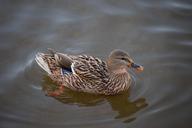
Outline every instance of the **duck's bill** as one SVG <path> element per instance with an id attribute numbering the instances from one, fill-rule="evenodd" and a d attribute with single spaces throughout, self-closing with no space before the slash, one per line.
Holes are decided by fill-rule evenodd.
<path id="1" fill-rule="evenodd" d="M 140 65 L 133 63 L 131 65 L 132 69 L 133 68 L 138 72 L 142 72 L 144 69 L 144 67 Z"/>

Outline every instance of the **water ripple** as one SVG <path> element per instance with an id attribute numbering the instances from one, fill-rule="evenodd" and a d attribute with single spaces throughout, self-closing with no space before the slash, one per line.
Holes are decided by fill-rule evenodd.
<path id="1" fill-rule="evenodd" d="M 148 32 L 155 33 L 176 33 L 187 34 L 191 34 L 191 32 L 190 31 L 186 31 L 186 29 L 174 27 L 162 25 L 158 25 L 160 26 L 154 26 L 144 27 L 143 30 Z"/>
<path id="2" fill-rule="evenodd" d="M 188 4 L 190 3 L 178 2 L 173 1 L 175 2 L 171 1 L 173 2 L 171 2 L 169 1 L 164 4 L 169 8 L 175 8 L 188 10 L 192 10 L 192 5 Z"/>

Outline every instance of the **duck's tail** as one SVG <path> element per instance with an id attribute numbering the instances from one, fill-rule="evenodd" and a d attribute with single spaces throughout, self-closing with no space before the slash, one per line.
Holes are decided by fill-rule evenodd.
<path id="1" fill-rule="evenodd" d="M 45 54 L 43 53 L 37 53 L 35 59 L 38 65 L 43 69 L 50 75 L 52 74 L 52 73 L 47 62 L 46 62 L 44 58 L 45 56 Z"/>

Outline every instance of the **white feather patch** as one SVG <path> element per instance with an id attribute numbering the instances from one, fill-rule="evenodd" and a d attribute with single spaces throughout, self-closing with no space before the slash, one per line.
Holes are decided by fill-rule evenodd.
<path id="1" fill-rule="evenodd" d="M 44 61 L 42 57 L 45 55 L 42 53 L 37 53 L 36 56 L 35 61 L 36 59 L 37 64 L 49 74 L 51 74 L 50 68 L 49 68 L 48 64 Z"/>
<path id="2" fill-rule="evenodd" d="M 74 63 L 72 63 L 71 68 L 73 74 L 76 74 L 74 70 Z"/>
<path id="3" fill-rule="evenodd" d="M 65 75 L 63 73 L 62 67 L 60 70 L 61 75 Z"/>

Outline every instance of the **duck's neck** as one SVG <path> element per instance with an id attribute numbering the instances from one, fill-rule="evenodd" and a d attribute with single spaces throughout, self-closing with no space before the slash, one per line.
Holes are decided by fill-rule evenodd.
<path id="1" fill-rule="evenodd" d="M 121 68 L 114 69 L 110 69 L 110 72 L 113 74 L 118 75 L 122 75 L 126 74 L 124 75 L 128 74 L 127 68 L 123 67 L 119 67 Z"/>
<path id="2" fill-rule="evenodd" d="M 118 69 L 112 70 L 111 73 L 110 73 L 113 78 L 114 79 L 126 82 L 131 79 L 130 75 L 127 70 L 126 68 L 120 68 Z"/>
<path id="3" fill-rule="evenodd" d="M 121 91 L 129 90 L 128 89 L 131 83 L 131 78 L 128 72 L 124 70 L 120 69 L 122 70 L 114 70 L 114 72 L 111 72 L 110 75 L 110 83 L 108 84 L 109 88 L 112 88 L 112 92 L 117 93 Z"/>

